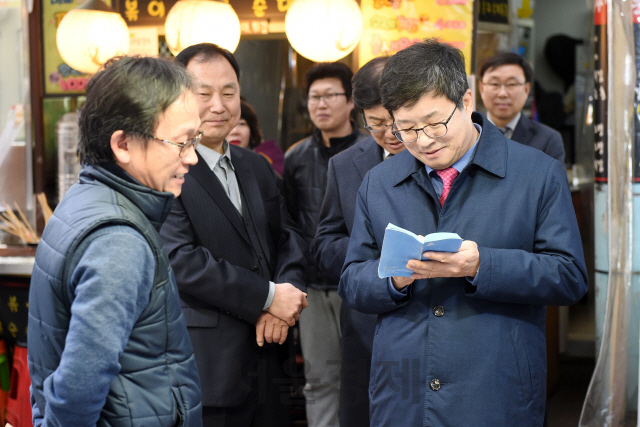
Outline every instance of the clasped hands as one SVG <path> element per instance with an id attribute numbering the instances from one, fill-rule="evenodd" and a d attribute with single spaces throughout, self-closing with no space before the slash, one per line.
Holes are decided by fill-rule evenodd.
<path id="1" fill-rule="evenodd" d="M 256 340 L 258 345 L 262 347 L 265 341 L 269 343 L 277 342 L 279 344 L 283 344 L 287 338 L 289 326 L 294 326 L 296 321 L 298 321 L 301 311 L 308 305 L 307 294 L 297 288 L 289 283 L 275 284 L 275 294 L 271 306 L 260 315 L 255 325 L 256 329 Z"/>
<path id="2" fill-rule="evenodd" d="M 406 268 L 414 272 L 410 277 L 402 277 L 396 276 L 392 277 L 393 286 L 398 290 L 402 290 L 415 280 L 426 279 L 441 277 L 476 277 L 480 262 L 478 248 L 476 242 L 465 240 L 462 243 L 459 251 L 454 253 L 442 252 L 424 252 L 423 256 L 430 259 L 425 261 L 417 260 L 409 260 L 406 266 Z"/>

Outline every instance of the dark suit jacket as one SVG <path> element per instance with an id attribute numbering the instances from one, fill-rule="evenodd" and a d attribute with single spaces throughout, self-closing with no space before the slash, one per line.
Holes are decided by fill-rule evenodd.
<path id="1" fill-rule="evenodd" d="M 564 164 L 564 158 L 565 154 L 563 142 L 560 133 L 546 125 L 531 120 L 522 113 L 511 138 L 513 140 L 520 143 L 540 150 Z"/>
<path id="2" fill-rule="evenodd" d="M 270 279 L 276 283 L 289 282 L 302 289 L 305 260 L 300 248 L 304 245 L 285 208 L 283 200 L 277 188 L 275 173 L 264 156 L 230 145 L 232 159 L 239 185 L 244 195 L 244 218 L 239 215 L 216 177 L 202 157 L 198 154 L 199 162 L 189 169 L 182 190 L 161 230 L 161 234 L 175 274 L 201 380 L 203 405 L 225 407 L 236 406 L 246 398 L 250 390 L 249 384 L 256 375 L 261 349 L 256 345 L 255 325 L 267 298 Z M 254 220 L 261 247 L 255 251 L 244 223 L 250 218 Z M 258 256 L 266 256 L 270 272 L 260 272 Z"/>
<path id="3" fill-rule="evenodd" d="M 367 172 L 382 161 L 382 149 L 370 135 L 364 140 L 331 158 L 329 162 L 326 194 L 321 208 L 316 237 L 312 243 L 311 248 L 317 264 L 323 273 L 338 283 L 346 254 L 353 224 L 357 192 Z M 340 407 L 340 425 L 352 427 L 369 426 L 368 386 L 372 343 L 377 316 L 359 312 L 342 303 L 341 310 L 342 353 Z"/>

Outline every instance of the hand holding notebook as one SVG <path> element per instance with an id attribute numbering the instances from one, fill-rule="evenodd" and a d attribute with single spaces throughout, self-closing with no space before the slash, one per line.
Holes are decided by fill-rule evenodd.
<path id="1" fill-rule="evenodd" d="M 432 233 L 423 237 L 415 234 L 407 230 L 389 223 L 386 228 L 378 271 L 379 278 L 383 278 L 395 276 L 406 277 L 410 277 L 414 272 L 405 267 L 410 259 L 427 260 L 422 254 L 427 251 L 446 252 L 457 252 L 462 244 L 462 240 L 458 234 L 442 232 Z"/>

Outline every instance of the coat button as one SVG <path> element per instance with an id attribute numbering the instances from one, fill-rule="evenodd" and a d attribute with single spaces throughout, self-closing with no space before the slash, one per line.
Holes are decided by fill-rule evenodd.
<path id="1" fill-rule="evenodd" d="M 436 379 L 432 379 L 430 382 L 430 388 L 435 391 L 437 391 L 440 389 L 441 385 L 441 384 L 440 380 Z"/>
<path id="2" fill-rule="evenodd" d="M 252 269 L 252 272 L 257 273 L 259 273 L 259 268 L 256 266 L 255 265 Z"/>
<path id="3" fill-rule="evenodd" d="M 433 309 L 433 313 L 436 317 L 440 317 L 444 315 L 445 311 L 445 310 L 443 306 L 435 306 Z"/>

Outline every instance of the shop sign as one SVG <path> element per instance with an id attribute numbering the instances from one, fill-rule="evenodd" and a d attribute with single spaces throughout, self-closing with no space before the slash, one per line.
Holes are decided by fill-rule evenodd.
<path id="1" fill-rule="evenodd" d="M 608 144 L 607 133 L 605 128 L 607 121 L 608 112 L 607 107 L 607 89 L 608 73 L 607 60 L 608 56 L 607 45 L 607 6 L 605 1 L 596 0 L 594 15 L 594 68 L 593 121 L 594 143 L 594 169 L 596 182 L 608 182 Z"/>
<path id="2" fill-rule="evenodd" d="M 223 2 L 231 5 L 237 14 L 241 22 L 246 22 L 242 31 L 246 34 L 266 34 L 263 30 L 266 26 L 268 33 L 268 21 L 284 21 L 286 13 L 293 0 L 227 0 Z M 169 11 L 178 0 L 116 0 L 116 9 L 123 17 L 128 26 L 163 26 Z"/>
<path id="3" fill-rule="evenodd" d="M 465 54 L 467 73 L 470 74 L 473 21 L 473 4 L 471 0 L 423 0 L 419 2 L 410 0 L 361 0 L 361 7 L 363 18 L 363 33 L 358 49 L 360 67 L 375 57 L 386 55 L 392 55 L 414 43 L 420 42 L 425 38 L 436 37 L 453 45 L 461 50 Z"/>
<path id="4" fill-rule="evenodd" d="M 65 63 L 58 52 L 56 42 L 56 34 L 59 23 L 67 12 L 83 3 L 83 1 L 69 0 L 44 0 L 42 3 L 42 21 L 43 83 L 45 95 L 74 95 L 84 93 L 86 85 L 90 77 L 88 74 L 75 70 Z M 110 0 L 106 0 L 107 5 L 113 6 Z"/>
<path id="5" fill-rule="evenodd" d="M 269 34 L 269 20 L 252 20 L 250 21 L 240 21 L 241 35 L 252 35 Z"/>
<path id="6" fill-rule="evenodd" d="M 133 56 L 133 55 L 150 56 L 157 56 L 159 49 L 158 32 L 157 27 L 133 27 L 129 29 L 130 37 L 130 45 L 128 55 Z"/>
<path id="7" fill-rule="evenodd" d="M 495 24 L 502 24 L 509 25 L 509 0 L 479 0 L 478 21 Z"/>

